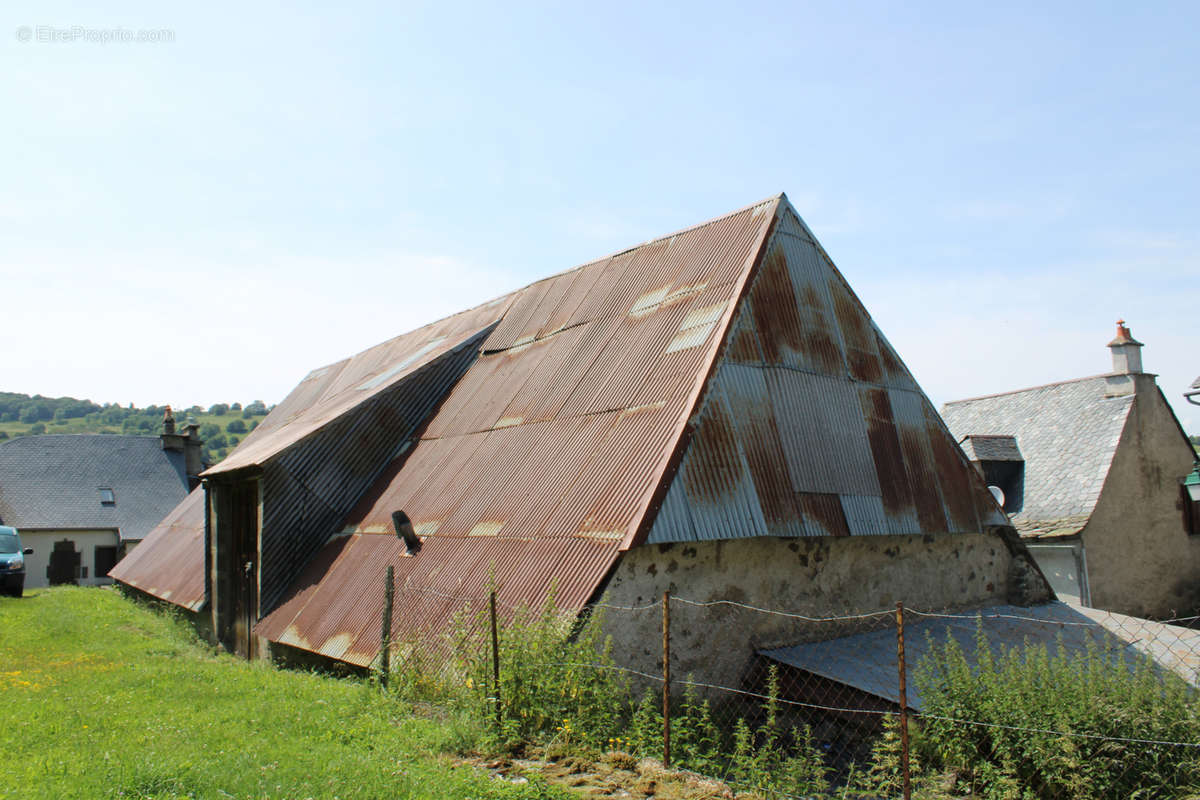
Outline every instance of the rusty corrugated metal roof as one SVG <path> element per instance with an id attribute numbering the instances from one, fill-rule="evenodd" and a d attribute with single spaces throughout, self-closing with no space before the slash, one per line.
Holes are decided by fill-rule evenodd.
<path id="1" fill-rule="evenodd" d="M 666 493 L 649 542 L 728 539 L 749 536 L 819 536 L 959 533 L 983 530 L 984 524 L 1005 524 L 1005 518 L 961 455 L 923 393 L 875 326 L 865 308 L 789 206 L 785 205 L 761 263 L 738 307 L 719 366 L 691 423 L 695 432 L 682 457 L 676 481 Z"/>
<path id="2" fill-rule="evenodd" d="M 557 602 L 564 608 L 578 608 L 590 597 L 621 551 L 632 544 L 712 363 L 740 292 L 773 221 L 778 200 L 773 200 L 542 281 L 515 293 L 508 312 L 483 345 L 481 355 L 451 391 L 414 446 L 349 515 L 344 531 L 357 535 L 353 545 L 330 545 L 397 552 L 391 513 L 403 509 L 426 544 L 403 568 L 425 570 L 435 591 L 480 600 L 491 560 L 513 586 L 501 592 L 506 603 L 541 602 L 550 583 L 558 582 Z M 369 570 L 352 580 L 333 565 L 306 595 L 304 613 L 288 601 L 257 629 L 268 638 L 356 663 L 367 663 L 376 653 L 381 592 L 370 592 L 370 608 L 349 603 L 350 580 L 376 585 L 382 579 Z M 434 624 L 452 612 L 449 606 L 412 612 L 413 623 Z M 477 566 L 469 575 L 458 568 L 464 559 Z"/>
<path id="3" fill-rule="evenodd" d="M 225 460 L 202 474 L 208 477 L 263 463 L 404 379 L 441 356 L 460 347 L 495 323 L 503 316 L 508 300 L 506 296 L 400 336 L 364 351 L 348 359 L 312 371 Z"/>
<path id="4" fill-rule="evenodd" d="M 477 353 L 417 435 L 348 514 L 339 537 L 324 546 L 256 631 L 270 639 L 357 664 L 370 663 L 377 645 L 384 569 L 392 562 L 413 603 L 396 615 L 399 636 L 442 624 L 466 601 L 481 603 L 493 568 L 506 604 L 540 603 L 548 586 L 557 584 L 559 605 L 578 609 L 596 591 L 621 551 L 644 542 L 655 517 L 666 534 L 651 541 L 763 535 L 837 535 L 980 530 L 980 520 L 999 513 L 915 383 L 802 222 L 781 197 L 545 279 L 471 312 L 428 327 L 311 376 L 277 409 L 286 412 L 231 468 L 303 451 L 297 445 L 376 387 L 423 384 L 419 368 L 475 334 L 485 336 Z M 392 512 L 403 509 L 425 545 L 408 559 L 392 531 Z M 929 480 L 938 470 L 962 473 Z"/>
<path id="5" fill-rule="evenodd" d="M 313 371 L 224 462 L 205 474 L 212 476 L 275 459 L 383 389 L 410 378 L 417 370 L 493 323 L 479 356 L 451 390 L 413 448 L 379 480 L 349 517 L 347 531 L 391 534 L 391 511 L 405 508 L 421 535 L 559 539 L 572 537 L 629 546 L 712 363 L 724 329 L 782 198 L 773 199 L 546 279 L 480 307 L 410 333 L 341 362 Z M 203 533 L 203 504 L 187 511 L 192 533 Z M 162 568 L 147 558 L 139 576 L 148 585 Z M 534 559 L 526 568 L 543 574 L 556 568 L 546 557 Z M 189 568 L 202 573 L 202 551 Z"/>
<path id="6" fill-rule="evenodd" d="M 580 610 L 619 554 L 619 542 L 578 538 L 535 540 L 506 537 L 428 538 L 416 557 L 406 557 L 404 544 L 392 535 L 357 534 L 333 539 L 311 563 L 297 581 L 294 593 L 257 625 L 255 632 L 271 640 L 362 666 L 368 666 L 378 653 L 386 569 L 390 564 L 395 570 L 396 591 L 392 633 L 397 641 L 414 641 L 419 635 L 439 633 L 466 606 L 478 612 L 487 608 L 489 587 L 495 584 L 499 601 L 504 608 L 540 607 L 552 588 L 559 609 Z M 539 564 L 555 564 L 555 570 L 530 569 Z"/>
<path id="7" fill-rule="evenodd" d="M 109 572 L 109 576 L 142 591 L 196 612 L 203 606 L 205 598 L 204 551 L 204 517 L 205 495 L 203 488 L 196 488 Z"/>

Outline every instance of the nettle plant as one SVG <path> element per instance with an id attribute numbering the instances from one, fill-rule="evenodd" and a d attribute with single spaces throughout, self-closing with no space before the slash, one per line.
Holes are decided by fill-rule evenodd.
<path id="1" fill-rule="evenodd" d="M 941 645 L 930 637 L 930 655 L 918 666 L 914 677 L 926 705 L 918 752 L 926 767 L 953 777 L 959 791 L 997 800 L 1036 798 L 1079 800 L 1097 797 L 1148 798 L 1188 798 L 1200 795 L 1200 748 L 1155 742 L 1200 743 L 1200 710 L 1194 690 L 1181 679 L 1157 666 L 1150 657 L 1129 658 L 1118 641 L 1089 639 L 1084 652 L 1070 653 L 1059 643 L 1053 653 L 1044 645 L 992 648 L 980 623 L 977 632 L 973 667 L 956 641 L 949 636 Z"/>

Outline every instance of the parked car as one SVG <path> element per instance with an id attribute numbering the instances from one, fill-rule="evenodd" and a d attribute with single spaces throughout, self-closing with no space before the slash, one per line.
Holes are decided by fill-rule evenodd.
<path id="1" fill-rule="evenodd" d="M 24 556 L 33 554 L 33 548 L 22 548 L 19 533 L 15 528 L 7 526 L 0 526 L 0 589 L 15 597 L 22 597 L 25 578 L 25 565 Z"/>

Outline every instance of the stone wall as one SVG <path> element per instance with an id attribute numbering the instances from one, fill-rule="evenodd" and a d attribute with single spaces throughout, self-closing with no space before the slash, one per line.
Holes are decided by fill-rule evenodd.
<path id="1" fill-rule="evenodd" d="M 830 617 L 893 609 L 898 600 L 913 609 L 962 610 L 1009 602 L 1011 585 L 1024 583 L 1029 577 L 1002 538 L 992 534 L 955 534 L 951 535 L 784 538 L 765 537 L 642 546 L 625 553 L 603 595 L 603 603 L 633 607 L 655 602 L 666 590 L 679 599 L 672 601 L 672 672 L 681 677 L 690 673 L 708 683 L 738 686 L 758 649 L 861 632 L 892 621 L 882 617 L 822 623 L 753 611 L 730 604 L 696 606 L 682 600 L 704 603 L 727 601 L 817 617 Z M 605 610 L 606 628 L 613 637 L 613 657 L 617 664 L 656 674 L 661 671 L 661 611 L 653 608 L 639 611 Z"/>

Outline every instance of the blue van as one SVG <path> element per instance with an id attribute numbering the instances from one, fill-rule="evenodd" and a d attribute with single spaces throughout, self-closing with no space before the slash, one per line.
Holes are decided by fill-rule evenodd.
<path id="1" fill-rule="evenodd" d="M 15 597 L 22 597 L 25 578 L 25 567 L 24 556 L 33 554 L 33 548 L 26 548 L 22 549 L 19 534 L 15 528 L 7 526 L 0 526 L 0 589 Z"/>

